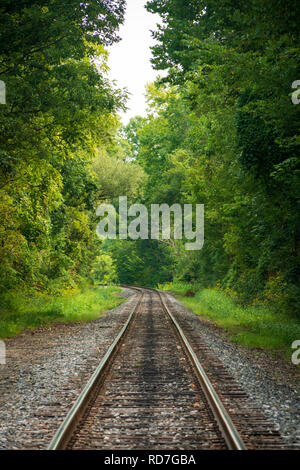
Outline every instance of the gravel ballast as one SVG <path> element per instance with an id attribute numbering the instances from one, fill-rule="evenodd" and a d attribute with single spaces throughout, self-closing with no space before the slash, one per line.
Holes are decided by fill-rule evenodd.
<path id="1" fill-rule="evenodd" d="M 137 297 L 136 292 L 124 288 L 122 295 L 128 298 L 127 302 L 101 315 L 98 319 L 87 323 L 55 324 L 50 327 L 29 331 L 5 341 L 6 347 L 6 365 L 0 365 L 0 449 L 45 449 L 50 442 L 52 437 L 101 359 L 127 319 Z"/>
<path id="2" fill-rule="evenodd" d="M 168 292 L 167 296 L 170 302 L 176 306 L 176 310 L 181 314 L 201 337 L 213 354 L 217 356 L 224 366 L 233 376 L 254 403 L 260 407 L 266 416 L 274 425 L 290 449 L 300 449 L 300 398 L 295 377 L 295 366 L 287 364 L 285 360 L 262 351 L 248 349 L 230 342 L 225 333 L 211 322 L 203 319 L 185 307 L 172 295 Z"/>

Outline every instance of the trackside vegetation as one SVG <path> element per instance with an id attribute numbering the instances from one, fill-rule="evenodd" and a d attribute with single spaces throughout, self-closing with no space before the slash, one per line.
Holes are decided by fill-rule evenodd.
<path id="1" fill-rule="evenodd" d="M 113 308 L 122 303 L 123 299 L 118 295 L 120 288 L 113 286 L 88 288 L 83 289 L 66 289 L 56 295 L 36 292 L 32 293 L 9 293 L 2 296 L 0 303 L 0 338 L 4 339 L 8 337 L 16 335 L 26 329 L 32 329 L 49 325 L 55 322 L 84 322 L 93 320 L 97 318 L 106 310 Z"/>
<path id="2" fill-rule="evenodd" d="M 283 352 L 290 358 L 291 352 L 291 345 L 295 338 L 300 336 L 300 326 L 297 317 L 292 318 L 285 312 L 276 312 L 267 305 L 263 305 L 258 303 L 250 306 L 241 304 L 235 293 L 222 291 L 217 287 L 213 289 L 205 288 L 197 283 L 193 284 L 181 282 L 164 283 L 158 287 L 161 289 L 176 293 L 179 300 L 188 308 L 203 318 L 211 321 L 228 332 L 231 340 L 232 341 L 247 347 L 271 350 L 275 350 Z M 184 295 L 189 291 L 193 292 L 196 295 L 189 297 Z"/>

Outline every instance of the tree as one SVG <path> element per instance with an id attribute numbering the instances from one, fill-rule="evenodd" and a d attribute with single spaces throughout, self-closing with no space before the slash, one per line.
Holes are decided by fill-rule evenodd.
<path id="1" fill-rule="evenodd" d="M 113 90 L 106 76 L 106 53 L 104 46 L 118 40 L 116 31 L 123 18 L 125 4 L 124 0 L 112 1 L 95 1 L 84 3 L 74 0 L 66 3 L 59 0 L 46 2 L 19 0 L 21 2 L 3 1 L 0 8 L 1 16 L 0 74 L 7 87 L 7 104 L 0 107 L 0 182 L 2 219 L 0 232 L 2 253 L 6 260 L 1 275 L 0 283 L 2 290 L 19 286 L 45 288 L 55 279 L 78 279 L 89 274 L 88 264 L 101 245 L 95 234 L 94 206 L 99 199 L 99 187 L 90 165 L 96 147 L 103 148 L 108 145 L 115 128 L 115 112 L 123 106 L 126 95 L 119 90 Z"/>
<path id="2" fill-rule="evenodd" d="M 189 111 L 189 131 L 180 151 L 181 156 L 185 152 L 189 164 L 183 172 L 181 190 L 194 202 L 200 200 L 206 203 L 205 248 L 198 256 L 197 277 L 220 281 L 238 290 L 248 301 L 258 296 L 276 299 L 277 304 L 296 312 L 298 308 L 300 266 L 298 201 L 299 187 L 299 108 L 290 102 L 291 85 L 299 72 L 299 26 L 295 18 L 299 9 L 299 2 L 278 0 L 264 3 L 259 0 L 247 2 L 192 0 L 184 4 L 178 0 L 154 0 L 148 2 L 147 9 L 162 16 L 163 24 L 154 34 L 159 43 L 153 49 L 153 62 L 156 68 L 168 68 L 168 81 L 176 85 Z M 182 163 L 175 159 L 175 166 L 182 168 Z M 169 118 L 162 108 L 159 114 Z"/>

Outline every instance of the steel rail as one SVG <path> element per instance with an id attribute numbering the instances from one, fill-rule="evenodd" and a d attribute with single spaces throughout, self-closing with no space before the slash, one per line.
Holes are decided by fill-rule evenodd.
<path id="1" fill-rule="evenodd" d="M 183 331 L 167 306 L 163 298 L 162 293 L 155 289 L 152 289 L 158 293 L 163 307 L 173 323 L 178 333 L 187 353 L 191 360 L 198 377 L 199 382 L 210 406 L 229 450 L 246 450 L 246 446 L 225 408 L 222 402 L 214 388 L 205 371 L 188 341 Z"/>
<path id="2" fill-rule="evenodd" d="M 89 403 L 93 393 L 100 381 L 120 343 L 126 332 L 135 312 L 140 304 L 143 296 L 143 290 L 156 292 L 159 296 L 163 309 L 168 315 L 173 324 L 178 335 L 191 361 L 198 378 L 200 384 L 229 450 L 246 450 L 246 446 L 237 430 L 209 379 L 205 371 L 188 341 L 183 331 L 165 303 L 162 293 L 156 289 L 146 288 L 141 288 L 133 286 L 122 286 L 140 291 L 141 295 L 132 309 L 126 322 L 116 338 L 109 348 L 99 364 L 62 423 L 48 446 L 47 450 L 57 450 L 64 449 L 68 443 L 77 424 L 83 415 Z"/>
<path id="3" fill-rule="evenodd" d="M 61 450 L 65 448 L 71 437 L 72 433 L 87 407 L 93 392 L 98 384 L 108 365 L 113 355 L 125 334 L 134 314 L 141 302 L 143 295 L 143 291 L 138 288 L 134 288 L 142 293 L 141 295 L 131 311 L 127 320 L 116 338 L 109 348 L 96 369 L 83 389 L 62 423 L 48 446 L 47 450 Z"/>

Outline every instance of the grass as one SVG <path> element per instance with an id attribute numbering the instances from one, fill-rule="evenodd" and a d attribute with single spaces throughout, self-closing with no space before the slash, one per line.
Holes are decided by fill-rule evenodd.
<path id="1" fill-rule="evenodd" d="M 202 317 L 210 320 L 228 332 L 231 336 L 231 341 L 238 343 L 251 348 L 257 348 L 271 350 L 282 350 L 290 358 L 293 351 L 290 346 L 294 340 L 300 339 L 300 327 L 299 320 L 292 318 L 284 313 L 275 312 L 266 306 L 261 305 L 251 306 L 244 306 L 240 305 L 230 296 L 223 291 L 216 289 L 207 289 L 181 282 L 165 284 L 159 287 L 162 289 L 172 291 L 178 293 L 179 300 L 187 307 Z M 184 297 L 184 295 L 189 289 L 196 293 L 194 297 Z"/>
<path id="2" fill-rule="evenodd" d="M 6 294 L 0 298 L 0 339 L 4 339 L 18 334 L 26 329 L 32 329 L 49 325 L 54 322 L 85 322 L 90 321 L 99 317 L 101 313 L 122 303 L 123 299 L 116 295 L 121 290 L 117 287 L 111 286 L 106 288 L 104 287 L 86 288 L 82 290 L 70 290 L 56 296 L 39 293 L 31 294 L 19 292 Z"/>

